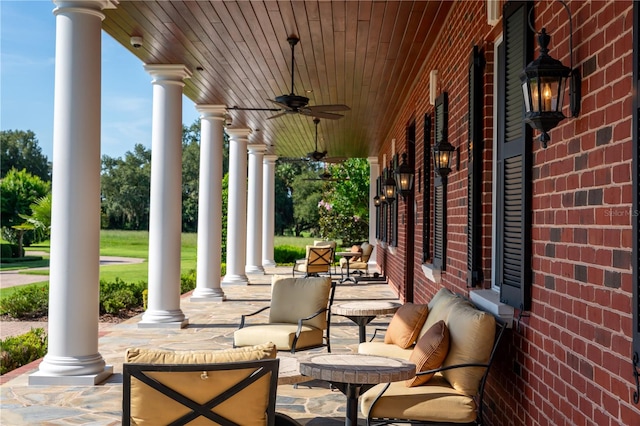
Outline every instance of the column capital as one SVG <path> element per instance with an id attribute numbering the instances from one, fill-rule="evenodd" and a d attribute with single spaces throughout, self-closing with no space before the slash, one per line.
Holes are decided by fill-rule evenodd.
<path id="1" fill-rule="evenodd" d="M 111 0 L 53 0 L 56 7 L 53 11 L 54 16 L 55 16 L 63 12 L 72 11 L 96 15 L 102 20 L 104 20 L 105 16 L 101 11 L 105 9 L 117 9 L 117 1 Z"/>
<path id="2" fill-rule="evenodd" d="M 249 144 L 247 147 L 249 153 L 251 154 L 262 153 L 266 152 L 267 148 L 267 144 Z"/>
<path id="3" fill-rule="evenodd" d="M 145 71 L 149 73 L 153 78 L 152 83 L 163 81 L 168 82 L 176 82 L 178 81 L 182 83 L 182 80 L 191 77 L 191 72 L 185 65 L 179 64 L 145 64 L 144 67 Z"/>
<path id="4" fill-rule="evenodd" d="M 378 164 L 379 160 L 378 157 L 367 157 L 369 164 Z"/>
<path id="5" fill-rule="evenodd" d="M 252 133 L 252 130 L 247 128 L 235 128 L 231 129 L 227 128 L 226 131 L 230 138 L 233 139 L 248 139 L 249 135 Z"/>
<path id="6" fill-rule="evenodd" d="M 264 163 L 275 163 L 276 161 L 279 157 L 278 155 L 270 154 L 266 154 L 268 155 L 264 155 L 263 160 Z"/>
<path id="7" fill-rule="evenodd" d="M 195 107 L 200 114 L 200 118 L 211 118 L 223 120 L 225 119 L 227 110 L 226 109 L 226 105 L 213 105 L 197 104 Z"/>

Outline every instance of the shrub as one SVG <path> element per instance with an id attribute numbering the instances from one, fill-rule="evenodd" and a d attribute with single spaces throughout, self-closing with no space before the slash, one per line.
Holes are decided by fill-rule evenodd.
<path id="1" fill-rule="evenodd" d="M 122 310 L 139 307 L 144 305 L 143 294 L 147 287 L 147 283 L 143 281 L 136 283 L 128 283 L 117 277 L 114 281 L 110 282 L 103 280 L 100 281 L 100 313 L 117 314 Z"/>
<path id="2" fill-rule="evenodd" d="M 298 247 L 284 245 L 280 246 L 274 247 L 274 261 L 278 264 L 293 264 L 296 260 L 305 258 L 306 253 L 306 249 Z"/>
<path id="3" fill-rule="evenodd" d="M 180 294 L 186 293 L 196 288 L 196 270 L 191 270 L 181 275 L 181 281 Z"/>
<path id="4" fill-rule="evenodd" d="M 21 257 L 19 251 L 18 245 L 17 244 L 5 243 L 0 243 L 0 258 L 5 259 L 17 258 Z"/>
<path id="5" fill-rule="evenodd" d="M 10 295 L 0 299 L 0 315 L 8 315 L 14 318 L 36 318 L 46 315 L 48 311 L 48 299 L 49 289 L 47 284 L 38 286 L 32 285 L 18 288 Z"/>
<path id="6" fill-rule="evenodd" d="M 4 374 L 29 363 L 33 361 L 41 358 L 46 354 L 48 345 L 47 337 L 43 328 L 32 328 L 29 332 L 18 336 L 9 337 L 4 340 L 0 340 L 0 375 Z"/>

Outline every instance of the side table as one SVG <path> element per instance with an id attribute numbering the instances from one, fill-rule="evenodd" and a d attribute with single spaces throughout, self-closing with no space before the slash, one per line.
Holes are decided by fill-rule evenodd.
<path id="1" fill-rule="evenodd" d="M 366 325 L 370 323 L 376 316 L 381 315 L 392 314 L 396 312 L 401 305 L 400 303 L 383 301 L 359 301 L 340 304 L 332 306 L 332 313 L 338 315 L 346 317 L 359 326 L 359 343 L 366 342 Z"/>

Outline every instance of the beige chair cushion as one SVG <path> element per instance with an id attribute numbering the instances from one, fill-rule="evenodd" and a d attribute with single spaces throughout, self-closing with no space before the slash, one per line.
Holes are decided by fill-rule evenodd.
<path id="1" fill-rule="evenodd" d="M 446 321 L 450 336 L 450 346 L 448 355 L 444 361 L 443 366 L 467 363 L 487 363 L 494 343 L 495 335 L 495 318 L 489 313 L 477 309 L 470 303 L 464 300 L 453 305 Z M 467 395 L 473 395 L 477 393 L 480 381 L 486 369 L 471 367 L 443 371 L 442 375 L 456 390 Z"/>
<path id="2" fill-rule="evenodd" d="M 309 316 L 315 312 L 327 308 L 331 287 L 331 279 L 327 277 L 290 278 L 276 275 L 272 278 L 271 299 L 271 305 L 269 311 L 269 323 L 290 323 L 297 324 L 298 319 Z M 303 323 L 321 330 L 327 329 L 327 315 L 321 314 Z"/>
<path id="3" fill-rule="evenodd" d="M 350 252 L 357 253 L 362 253 L 362 249 L 360 245 L 353 245 L 350 250 Z M 349 260 L 354 261 L 358 261 L 360 258 L 359 254 L 358 256 L 354 256 Z"/>
<path id="4" fill-rule="evenodd" d="M 413 351 L 413 347 L 406 349 L 404 349 L 394 344 L 387 344 L 380 341 L 376 341 L 372 342 L 364 342 L 359 344 L 358 349 L 358 353 L 363 354 L 376 355 L 394 358 L 409 359 Z"/>
<path id="5" fill-rule="evenodd" d="M 298 260 L 294 266 L 294 271 L 300 272 L 308 274 L 328 273 L 333 262 L 333 249 L 329 246 L 316 246 L 306 245 L 306 257 L 300 263 Z"/>
<path id="6" fill-rule="evenodd" d="M 412 363 L 416 364 L 416 371 L 419 372 L 435 369 L 441 366 L 448 353 L 449 347 L 449 330 L 442 320 L 432 326 L 417 342 L 409 359 Z M 425 384 L 433 377 L 434 373 L 414 377 L 406 382 L 407 387 L 419 386 Z"/>
<path id="7" fill-rule="evenodd" d="M 371 255 L 373 251 L 374 246 L 368 243 L 369 242 L 364 242 L 361 246 L 361 250 L 362 256 L 361 254 L 360 260 L 365 263 L 368 262 Z"/>
<path id="8" fill-rule="evenodd" d="M 423 325 L 427 317 L 428 311 L 428 306 L 419 304 L 405 303 L 396 312 L 392 318 L 385 334 L 384 343 L 392 343 L 405 349 L 414 344 Z"/>
<path id="9" fill-rule="evenodd" d="M 127 349 L 124 362 L 131 363 L 160 364 L 184 364 L 219 363 L 268 359 L 276 358 L 276 350 L 274 343 L 266 343 L 260 346 L 213 351 L 171 351 L 133 348 Z M 253 369 L 210 371 L 206 381 L 201 378 L 202 372 L 147 372 L 146 375 L 201 404 L 206 402 L 220 394 L 252 373 Z M 135 425 L 148 425 L 153 426 L 169 423 L 192 411 L 185 406 L 145 384 L 133 376 L 131 382 L 131 423 Z M 234 397 L 215 407 L 213 411 L 239 424 L 246 425 L 265 425 L 267 420 L 266 413 L 270 385 L 268 375 L 261 378 L 255 383 L 237 393 Z M 210 420 L 200 417 L 189 423 L 191 425 L 211 425 Z"/>
<path id="10" fill-rule="evenodd" d="M 269 341 L 275 343 L 278 350 L 291 350 L 297 328 L 297 324 L 289 323 L 270 323 L 244 327 L 235 331 L 233 337 L 235 346 L 244 346 L 251 345 L 261 341 Z M 308 347 L 319 346 L 323 344 L 323 331 L 317 328 L 303 325 L 299 338 L 296 344 L 296 349 L 303 349 Z"/>
<path id="11" fill-rule="evenodd" d="M 434 296 L 428 304 L 429 310 L 429 314 L 419 334 L 420 337 L 437 322 L 442 320 L 446 323 L 450 312 L 454 304 L 464 301 L 464 299 L 456 295 L 446 288 L 441 288 Z"/>
<path id="12" fill-rule="evenodd" d="M 436 374 L 426 386 L 419 386 L 407 388 L 403 382 L 393 382 L 376 405 L 372 414 L 374 418 L 399 418 L 410 419 L 427 422 L 460 423 L 470 423 L 476 419 L 476 405 L 472 397 L 462 395 L 453 389 L 440 375 Z M 360 404 L 362 415 L 367 415 L 375 397 L 380 393 L 384 384 L 374 386 L 360 397 Z"/>
<path id="13" fill-rule="evenodd" d="M 138 348 L 127 348 L 125 355 L 125 363 L 132 363 L 161 364 L 195 364 L 218 363 L 243 361 L 247 361 L 277 358 L 276 345 L 272 342 L 266 341 L 264 344 L 240 348 L 236 348 L 220 350 L 202 351 L 180 351 L 162 350 Z"/>

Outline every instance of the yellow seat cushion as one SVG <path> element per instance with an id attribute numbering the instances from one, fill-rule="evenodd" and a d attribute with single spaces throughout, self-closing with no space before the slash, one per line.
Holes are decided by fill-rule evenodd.
<path id="1" fill-rule="evenodd" d="M 390 418 L 409 419 L 421 421 L 465 423 L 472 422 L 476 419 L 476 404 L 473 398 L 462 394 L 454 389 L 438 373 L 424 386 L 406 387 L 404 382 L 392 382 L 382 398 L 378 401 L 372 414 L 372 418 Z M 381 391 L 384 385 L 377 385 L 360 396 L 360 406 L 363 416 L 367 415 L 374 400 Z"/>
<path id="2" fill-rule="evenodd" d="M 409 359 L 413 350 L 413 347 L 405 349 L 393 344 L 387 344 L 381 341 L 375 341 L 373 342 L 364 342 L 359 344 L 358 349 L 358 353 L 365 354 L 383 356 L 394 358 L 399 358 L 407 360 Z"/>
<path id="3" fill-rule="evenodd" d="M 291 350 L 297 328 L 297 324 L 287 323 L 271 323 L 245 327 L 234 331 L 234 346 L 241 346 L 252 345 L 260 341 L 269 341 L 275 343 L 278 350 Z M 300 336 L 296 344 L 296 349 L 318 346 L 323 343 L 323 331 L 317 328 L 303 325 Z"/>

